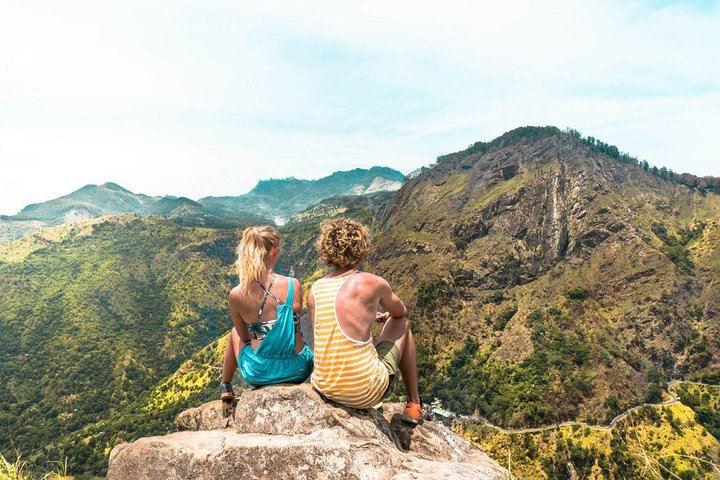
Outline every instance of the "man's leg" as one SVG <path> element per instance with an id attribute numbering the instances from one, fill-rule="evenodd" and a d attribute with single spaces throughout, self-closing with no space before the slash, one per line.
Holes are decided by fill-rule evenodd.
<path id="1" fill-rule="evenodd" d="M 401 355 L 399 364 L 399 368 L 406 388 L 409 402 L 420 403 L 416 357 L 416 348 L 409 321 L 405 316 L 401 318 L 391 318 L 386 321 L 381 333 L 377 339 L 378 343 L 385 341 L 391 341 L 396 345 Z"/>

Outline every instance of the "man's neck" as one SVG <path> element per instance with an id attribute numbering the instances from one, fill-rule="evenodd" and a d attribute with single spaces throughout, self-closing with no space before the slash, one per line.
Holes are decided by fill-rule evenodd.
<path id="1" fill-rule="evenodd" d="M 334 277 L 345 274 L 346 273 L 350 271 L 355 270 L 354 266 L 353 268 L 342 268 L 333 270 L 328 276 L 330 277 Z"/>

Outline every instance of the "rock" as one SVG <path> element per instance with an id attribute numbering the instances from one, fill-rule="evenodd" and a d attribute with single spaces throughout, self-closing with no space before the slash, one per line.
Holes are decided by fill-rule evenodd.
<path id="1" fill-rule="evenodd" d="M 181 413 L 177 419 L 178 428 L 184 431 L 156 437 L 142 438 L 129 444 L 118 444 L 110 454 L 108 480 L 143 479 L 229 478 L 274 479 L 421 479 L 442 478 L 507 479 L 507 472 L 466 440 L 455 435 L 443 424 L 429 421 L 419 426 L 410 426 L 400 420 L 402 405 L 385 403 L 382 414 L 375 409 L 362 410 L 350 409 L 325 400 L 307 384 L 271 386 L 244 392 L 236 403 L 211 402 Z"/>
<path id="2" fill-rule="evenodd" d="M 190 409 L 180 413 L 176 419 L 176 423 L 178 430 L 182 431 L 187 430 L 213 430 L 234 427 L 235 406 L 237 402 L 228 402 L 217 400 L 203 404 L 199 407 Z"/>
<path id="3" fill-rule="evenodd" d="M 384 403 L 383 414 L 389 423 L 392 431 L 403 450 L 412 452 L 422 458 L 431 460 L 455 461 L 459 462 L 475 457 L 476 463 L 480 463 L 488 459 L 487 455 L 475 447 L 469 442 L 457 436 L 442 423 L 428 420 L 419 426 L 413 426 L 402 421 L 401 416 L 404 408 L 404 404 L 394 403 Z"/>

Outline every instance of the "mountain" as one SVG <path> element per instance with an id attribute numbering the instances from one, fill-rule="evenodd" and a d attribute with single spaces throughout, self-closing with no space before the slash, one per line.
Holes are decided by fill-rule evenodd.
<path id="1" fill-rule="evenodd" d="M 260 181 L 250 193 L 234 197 L 208 197 L 195 201 L 185 197 L 163 196 L 150 196 L 134 193 L 110 181 L 101 185 L 87 185 L 67 195 L 45 202 L 26 206 L 16 216 L 0 216 L 0 243 L 5 243 L 39 231 L 47 227 L 80 221 L 107 215 L 130 213 L 141 215 L 160 215 L 178 218 L 189 224 L 225 228 L 231 228 L 246 223 L 282 223 L 295 214 L 327 198 L 337 195 L 360 195 L 399 189 L 405 177 L 398 171 L 384 167 L 336 172 L 318 180 L 299 180 L 294 178 Z"/>
<path id="2" fill-rule="evenodd" d="M 126 213 L 141 215 L 159 215 L 177 218 L 193 224 L 228 228 L 236 226 L 241 222 L 248 223 L 267 223 L 267 219 L 249 212 L 238 214 L 233 217 L 219 217 L 207 212 L 201 204 L 185 197 L 160 196 L 152 197 L 142 194 L 136 194 L 114 183 L 105 183 L 101 185 L 87 185 L 67 195 L 46 202 L 29 205 L 21 210 L 17 215 L 0 217 L 0 243 L 5 243 L 39 231 L 44 228 L 86 220 L 106 215 L 116 215 Z"/>
<path id="3" fill-rule="evenodd" d="M 680 377 L 700 378 L 720 371 L 720 261 L 720 196 L 649 172 L 628 157 L 612 158 L 593 143 L 557 129 L 528 127 L 514 130 L 489 143 L 476 143 L 470 149 L 439 158 L 437 166 L 408 181 L 389 203 L 379 219 L 381 234 L 370 262 L 372 269 L 384 273 L 412 308 L 421 359 L 423 392 L 446 402 L 455 411 L 480 414 L 502 426 L 538 426 L 572 419 L 598 423 L 656 393 L 660 381 Z"/>
<path id="4" fill-rule="evenodd" d="M 386 191 L 394 191 L 400 188 L 405 178 L 402 173 L 387 167 L 373 167 L 369 169 L 356 169 L 348 171 L 336 172 L 329 176 L 316 180 L 300 180 L 295 178 L 262 180 L 247 194 L 234 197 L 205 197 L 198 201 L 211 212 L 220 215 L 229 215 L 233 212 L 243 211 L 258 212 L 282 224 L 294 215 L 323 200 L 338 195 L 363 195 Z"/>
<path id="5" fill-rule="evenodd" d="M 83 220 L 104 215 L 126 213 L 172 215 L 178 210 L 197 210 L 202 208 L 198 203 L 183 197 L 151 197 L 141 194 L 136 194 L 114 183 L 109 182 L 101 185 L 87 185 L 67 195 L 46 202 L 28 205 L 16 215 L 9 218 L 17 220 L 33 220 L 42 221 L 52 224 L 68 223 L 74 221 Z"/>

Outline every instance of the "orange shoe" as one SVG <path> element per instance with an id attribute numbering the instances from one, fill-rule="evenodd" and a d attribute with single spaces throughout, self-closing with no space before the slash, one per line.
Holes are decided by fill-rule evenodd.
<path id="1" fill-rule="evenodd" d="M 401 419 L 407 423 L 417 425 L 423 422 L 423 412 L 421 404 L 409 401 L 408 401 L 405 408 L 404 412 Z"/>

